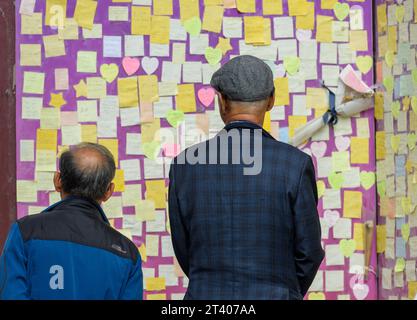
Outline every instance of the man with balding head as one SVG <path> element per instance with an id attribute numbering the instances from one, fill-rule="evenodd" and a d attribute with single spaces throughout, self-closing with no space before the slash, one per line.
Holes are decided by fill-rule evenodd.
<path id="1" fill-rule="evenodd" d="M 113 180 L 116 167 L 112 154 L 103 146 L 91 143 L 82 143 L 63 153 L 60 158 L 59 170 L 54 177 L 55 190 L 60 193 L 62 200 L 49 207 L 41 213 L 24 217 L 13 224 L 0 259 L 0 299 L 142 299 L 143 287 L 140 255 L 135 245 L 127 238 L 111 227 L 101 207 L 101 203 L 108 200 L 112 195 L 114 188 Z"/>

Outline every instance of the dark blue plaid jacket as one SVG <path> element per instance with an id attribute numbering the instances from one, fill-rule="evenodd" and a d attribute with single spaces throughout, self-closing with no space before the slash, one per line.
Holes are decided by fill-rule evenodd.
<path id="1" fill-rule="evenodd" d="M 251 137 L 250 147 L 232 139 L 227 139 L 226 150 L 218 148 L 216 152 L 209 148 L 210 143 L 207 141 L 187 149 L 173 161 L 170 171 L 169 202 L 169 212 L 173 245 L 177 259 L 184 272 L 189 278 L 189 285 L 185 299 L 302 299 L 312 282 L 324 256 L 321 244 L 321 232 L 317 210 L 317 191 L 313 163 L 308 155 L 290 145 L 279 142 L 255 124 L 243 121 L 229 123 L 211 142 L 232 129 L 249 132 Z M 243 175 L 244 164 L 232 164 L 232 148 L 239 144 L 243 148 L 250 148 L 252 155 L 254 151 L 255 129 L 262 130 L 262 171 L 257 175 Z M 229 151 L 228 159 L 230 164 L 181 164 L 184 154 L 192 151 L 193 156 L 200 156 L 208 161 L 210 157 L 219 160 L 219 155 Z"/>

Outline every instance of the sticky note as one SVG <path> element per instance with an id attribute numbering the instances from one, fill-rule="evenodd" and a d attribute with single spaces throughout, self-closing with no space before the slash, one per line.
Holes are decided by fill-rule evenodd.
<path id="1" fill-rule="evenodd" d="M 120 169 L 116 169 L 115 176 L 112 182 L 114 183 L 114 192 L 124 192 L 125 190 L 125 186 L 124 171 Z"/>
<path id="2" fill-rule="evenodd" d="M 321 9 L 324 9 L 333 10 L 334 6 L 338 1 L 339 0 L 321 0 Z"/>
<path id="3" fill-rule="evenodd" d="M 223 7 L 221 6 L 206 6 L 204 10 L 204 16 L 202 26 L 202 30 L 205 30 L 210 32 L 219 33 L 221 32 L 222 23 L 223 15 Z"/>
<path id="4" fill-rule="evenodd" d="M 96 73 L 97 71 L 97 52 L 95 51 L 78 51 L 77 56 L 77 72 L 90 73 Z"/>
<path id="5" fill-rule="evenodd" d="M 74 18 L 80 27 L 82 27 L 91 30 L 93 27 L 97 6 L 97 1 L 89 0 L 77 0 L 76 8 L 75 9 L 74 14 Z"/>
<path id="6" fill-rule="evenodd" d="M 386 3 L 377 5 L 377 23 L 378 33 L 381 33 L 386 31 L 387 26 L 387 22 Z"/>
<path id="7" fill-rule="evenodd" d="M 64 41 L 60 39 L 59 39 L 58 35 L 48 35 L 50 36 L 45 36 L 43 37 L 43 41 L 45 52 L 45 56 L 46 58 L 53 57 L 62 56 L 66 54 Z"/>
<path id="8" fill-rule="evenodd" d="M 24 35 L 41 35 L 43 32 L 42 28 L 43 24 L 42 13 L 40 12 L 35 12 L 32 16 L 26 15 L 21 15 L 21 34 Z"/>
<path id="9" fill-rule="evenodd" d="M 165 209 L 166 207 L 166 198 L 165 194 L 166 194 L 165 180 L 146 180 L 145 184 L 146 188 L 146 199 L 149 200 L 153 200 L 155 204 L 155 208 L 160 209 Z"/>
<path id="10" fill-rule="evenodd" d="M 149 7 L 144 7 L 132 6 L 131 9 L 131 31 L 132 35 L 149 35 L 151 31 L 151 8 Z"/>
<path id="11" fill-rule="evenodd" d="M 352 50 L 359 51 L 367 51 L 368 49 L 368 34 L 366 30 L 351 30 L 350 33 L 350 46 Z"/>
<path id="12" fill-rule="evenodd" d="M 145 200 L 137 199 L 135 205 L 135 211 L 136 219 L 139 221 L 150 221 L 155 220 L 155 204 L 154 200 Z"/>
<path id="13" fill-rule="evenodd" d="M 397 26 L 395 25 L 388 27 L 388 50 L 394 53 L 398 52 L 397 51 Z"/>
<path id="14" fill-rule="evenodd" d="M 101 146 L 102 145 L 108 149 L 111 153 L 112 154 L 116 164 L 116 167 L 118 167 L 118 158 L 119 160 L 118 151 L 119 146 L 118 143 L 118 139 L 99 139 L 98 142 Z"/>
<path id="15" fill-rule="evenodd" d="M 58 27 L 62 28 L 64 22 L 66 18 L 67 6 L 67 0 L 47 0 L 46 2 L 45 17 L 45 25 L 47 26 Z"/>
<path id="16" fill-rule="evenodd" d="M 162 44 L 169 44 L 170 21 L 170 18 L 167 16 L 152 16 L 151 19 L 151 26 L 150 41 L 151 43 Z"/>
<path id="17" fill-rule="evenodd" d="M 266 40 L 264 36 L 264 18 L 259 16 L 244 16 L 244 21 L 245 43 L 248 44 L 260 44 L 265 43 Z"/>
<path id="18" fill-rule="evenodd" d="M 78 40 L 79 38 L 79 27 L 75 19 L 69 18 L 67 18 L 64 23 L 64 25 L 62 29 L 58 29 L 58 38 L 62 40 Z"/>
<path id="19" fill-rule="evenodd" d="M 369 139 L 367 138 L 353 137 L 351 139 L 351 163 L 354 164 L 365 164 L 369 163 Z"/>
<path id="20" fill-rule="evenodd" d="M 365 250 L 365 227 L 363 223 L 354 223 L 354 238 L 356 245 L 356 250 Z"/>
<path id="21" fill-rule="evenodd" d="M 154 291 L 165 290 L 166 287 L 165 282 L 165 278 L 153 277 L 148 277 L 150 278 L 145 278 L 145 290 L 150 291 Z"/>
<path id="22" fill-rule="evenodd" d="M 385 251 L 386 243 L 386 226 L 385 224 L 383 225 L 377 225 L 377 230 L 376 228 L 377 234 L 376 232 L 377 238 L 377 253 L 382 253 Z"/>
<path id="23" fill-rule="evenodd" d="M 190 19 L 194 17 L 200 17 L 199 0 L 181 0 L 179 1 L 180 7 L 180 16 L 181 22 L 183 22 Z"/>
<path id="24" fill-rule="evenodd" d="M 149 102 L 151 103 L 159 100 L 158 87 L 158 79 L 156 75 L 144 75 L 138 77 L 139 87 L 139 93 L 140 101 L 141 103 L 146 102 L 144 103 Z"/>
<path id="25" fill-rule="evenodd" d="M 17 180 L 16 183 L 16 191 L 17 201 L 20 202 L 37 202 L 37 190 L 36 183 L 35 181 L 25 180 Z"/>
<path id="26" fill-rule="evenodd" d="M 44 92 L 44 88 L 45 74 L 40 72 L 33 72 L 25 71 L 23 75 L 24 79 L 23 80 L 23 93 L 39 94 L 43 94 Z"/>
<path id="27" fill-rule="evenodd" d="M 254 0 L 236 0 L 237 10 L 242 13 L 252 13 L 256 12 L 256 1 Z"/>
<path id="28" fill-rule="evenodd" d="M 288 4 L 289 14 L 291 16 L 304 16 L 308 14 L 308 8 L 309 10 L 308 2 L 305 0 L 288 0 Z"/>
<path id="29" fill-rule="evenodd" d="M 316 88 L 308 87 L 307 89 L 306 100 L 307 108 L 322 109 L 326 109 L 327 111 L 328 105 L 328 93 L 325 89 L 321 88 Z"/>
<path id="30" fill-rule="evenodd" d="M 106 80 L 100 77 L 88 77 L 87 80 L 87 98 L 90 99 L 98 99 L 103 98 L 107 95 L 106 84 Z"/>
<path id="31" fill-rule="evenodd" d="M 23 66 L 41 66 L 41 45 L 39 44 L 20 44 L 20 65 Z"/>
<path id="32" fill-rule="evenodd" d="M 130 77 L 126 78 L 118 78 L 117 82 L 118 90 L 119 105 L 121 108 L 126 107 L 138 107 L 139 105 L 138 86 L 138 82 L 137 77 Z"/>
<path id="33" fill-rule="evenodd" d="M 97 143 L 97 125 L 82 125 L 81 128 L 81 138 L 83 142 L 86 142 Z"/>
<path id="34" fill-rule="evenodd" d="M 194 84 L 181 84 L 183 85 L 178 85 L 178 93 L 176 97 L 176 108 L 184 112 L 184 113 L 191 112 L 196 112 L 196 106 L 195 91 Z"/>
<path id="35" fill-rule="evenodd" d="M 293 137 L 296 129 L 297 129 L 301 127 L 307 123 L 307 117 L 305 116 L 288 116 L 288 117 L 289 137 Z"/>
<path id="36" fill-rule="evenodd" d="M 346 190 L 344 191 L 343 210 L 343 217 L 348 218 L 356 218 L 360 219 L 362 216 L 362 192 L 358 191 L 353 191 Z"/>
<path id="37" fill-rule="evenodd" d="M 37 129 L 37 131 L 36 146 L 37 150 L 50 150 L 55 152 L 57 147 L 57 130 L 49 129 Z"/>
<path id="38" fill-rule="evenodd" d="M 376 160 L 381 160 L 385 158 L 386 149 L 385 144 L 385 131 L 377 131 L 375 135 L 376 143 L 375 141 L 376 147 Z"/>
<path id="39" fill-rule="evenodd" d="M 160 118 L 155 118 L 157 119 L 153 119 L 153 121 L 148 123 L 143 123 L 141 127 L 142 143 L 147 143 L 160 140 L 160 138 L 157 134 L 161 127 L 160 124 Z"/>
<path id="40" fill-rule="evenodd" d="M 283 9 L 282 0 L 262 0 L 263 15 L 282 15 L 283 13 Z"/>
<path id="41" fill-rule="evenodd" d="M 164 15 L 171 16 L 173 13 L 173 1 L 171 0 L 153 0 L 153 14 L 156 15 Z"/>
<path id="42" fill-rule="evenodd" d="M 332 42 L 332 25 L 333 17 L 329 16 L 319 15 L 317 15 L 317 21 L 316 40 L 319 42 Z"/>
<path id="43" fill-rule="evenodd" d="M 307 9 L 307 14 L 305 15 L 297 15 L 296 18 L 296 29 L 312 30 L 314 29 L 315 21 L 315 9 L 314 2 L 308 2 L 306 3 Z"/>
<path id="44" fill-rule="evenodd" d="M 277 106 L 289 105 L 290 100 L 289 95 L 288 78 L 284 77 L 280 77 L 282 78 L 278 78 L 274 79 L 275 91 L 275 100 L 274 105 Z"/>

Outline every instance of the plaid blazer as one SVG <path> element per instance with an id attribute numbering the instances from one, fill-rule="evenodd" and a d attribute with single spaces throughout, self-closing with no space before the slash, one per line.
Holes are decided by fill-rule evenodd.
<path id="1" fill-rule="evenodd" d="M 321 232 L 317 207 L 317 192 L 314 169 L 311 157 L 294 147 L 277 141 L 267 132 L 255 124 L 244 121 L 236 121 L 229 124 L 212 139 L 188 148 L 173 160 L 170 170 L 169 199 L 169 213 L 173 246 L 178 262 L 189 279 L 189 284 L 185 299 L 302 299 L 312 282 L 325 254 L 321 246 Z M 261 132 L 261 170 L 259 174 L 245 175 L 243 170 L 248 164 L 231 161 L 236 154 L 234 147 L 241 146 L 241 150 L 236 152 L 242 161 L 244 151 L 255 151 L 255 131 Z M 220 141 L 222 135 L 229 134 L 233 128 L 243 135 L 244 130 L 250 133 L 250 144 L 228 138 L 225 147 L 210 148 L 210 142 Z M 227 164 L 181 163 L 187 153 L 200 159 L 218 159 L 227 152 Z"/>

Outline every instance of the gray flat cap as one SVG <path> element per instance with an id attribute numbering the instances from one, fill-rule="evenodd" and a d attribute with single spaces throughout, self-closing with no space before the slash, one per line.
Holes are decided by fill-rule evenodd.
<path id="1" fill-rule="evenodd" d="M 272 95 L 274 88 L 273 75 L 269 66 L 261 60 L 255 57 L 247 55 L 243 55 L 234 58 L 225 64 L 217 71 L 213 75 L 210 83 L 212 87 L 229 99 L 233 101 L 241 101 L 250 102 L 264 100 Z"/>

